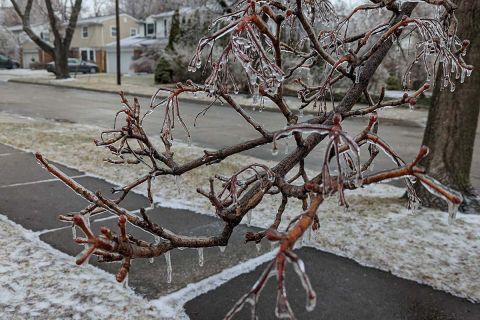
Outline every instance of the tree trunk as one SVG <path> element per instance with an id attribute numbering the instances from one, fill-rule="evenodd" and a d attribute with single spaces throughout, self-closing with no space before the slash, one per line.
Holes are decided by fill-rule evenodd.
<path id="1" fill-rule="evenodd" d="M 450 87 L 442 88 L 442 70 L 437 71 L 436 83 L 428 116 L 427 125 L 422 143 L 430 148 L 430 154 L 421 164 L 426 168 L 428 173 L 443 183 L 464 194 L 465 200 L 460 209 L 464 211 L 471 206 L 478 206 L 470 181 L 470 172 L 475 138 L 480 108 L 480 18 L 480 0 L 462 0 L 457 2 L 459 7 L 456 13 L 459 22 L 458 35 L 471 41 L 471 45 L 467 52 L 466 62 L 476 68 L 471 77 L 466 77 L 465 83 L 456 83 L 456 90 L 450 93 Z M 444 201 L 426 191 L 421 185 L 417 183 L 416 188 L 417 193 L 420 198 L 422 205 L 444 209 L 448 206 Z"/>
<path id="2" fill-rule="evenodd" d="M 55 71 L 57 79 L 62 79 L 69 78 L 68 61 L 69 49 L 81 8 L 82 0 L 76 0 L 72 5 L 70 17 L 68 23 L 65 23 L 65 31 L 63 36 L 59 29 L 63 28 L 59 26 L 62 21 L 56 21 L 58 20 L 52 0 L 45 0 L 49 24 L 54 37 L 54 45 L 53 47 L 33 32 L 30 22 L 30 16 L 33 4 L 33 0 L 27 0 L 23 11 L 16 0 L 10 0 L 13 6 L 15 11 L 22 20 L 23 29 L 33 42 L 34 42 L 43 50 L 52 56 L 55 62 Z M 66 21 L 66 15 L 63 14 L 64 17 Z M 63 8 L 65 11 L 66 7 Z"/>
<path id="3" fill-rule="evenodd" d="M 56 78 L 59 79 L 65 79 L 71 77 L 69 76 L 68 61 L 68 49 L 66 49 L 61 46 L 55 48 L 55 70 Z"/>

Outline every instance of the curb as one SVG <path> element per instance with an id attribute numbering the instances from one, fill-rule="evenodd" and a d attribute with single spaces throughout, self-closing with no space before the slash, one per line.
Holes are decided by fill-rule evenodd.
<path id="1" fill-rule="evenodd" d="M 38 82 L 26 79 L 16 78 L 8 79 L 8 82 L 26 84 L 40 85 L 87 91 L 103 93 L 117 94 L 121 90 L 100 89 L 88 87 L 81 87 L 60 83 L 55 84 L 48 82 Z M 406 127 L 424 128 L 425 125 L 412 120 L 396 119 L 379 116 L 378 120 L 384 123 Z M 203 103 L 210 104 L 212 101 L 199 98 L 184 97 L 179 100 L 191 103 L 199 104 Z M 127 95 L 128 95 L 146 98 L 151 98 L 153 94 L 147 94 L 129 91 L 130 90 L 122 90 Z M 254 108 L 254 106 L 243 103 L 237 103 L 242 107 L 250 110 Z M 270 107 L 265 107 L 263 110 L 267 112 L 279 112 L 278 110 Z M 366 119 L 365 115 L 356 117 L 350 118 L 355 121 Z M 316 111 L 306 110 L 303 112 L 307 115 L 314 115 Z M 225 104 L 217 101 L 212 105 L 225 107 Z"/>

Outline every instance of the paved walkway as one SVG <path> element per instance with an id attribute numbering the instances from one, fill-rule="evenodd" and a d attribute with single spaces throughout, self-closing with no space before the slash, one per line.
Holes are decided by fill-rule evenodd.
<path id="1" fill-rule="evenodd" d="M 312 313 L 306 313 L 303 305 L 305 297 L 299 281 L 293 273 L 289 274 L 287 283 L 293 307 L 300 319 L 457 319 L 467 320 L 480 319 L 480 306 L 467 301 L 416 283 L 398 278 L 386 272 L 363 267 L 350 260 L 309 248 L 302 248 L 299 253 L 305 261 L 319 298 L 317 309 Z M 35 161 L 33 155 L 0 144 L 0 212 L 13 221 L 28 229 L 41 232 L 40 239 L 51 246 L 73 257 L 81 250 L 72 240 L 71 228 L 56 220 L 57 214 L 79 210 L 87 204 L 59 181 L 52 179 Z M 264 242 L 259 253 L 253 244 L 243 244 L 243 234 L 250 228 L 239 226 L 224 253 L 216 248 L 204 249 L 204 265 L 200 266 L 197 250 L 174 250 L 171 254 L 173 270 L 172 283 L 167 282 L 166 262 L 163 257 L 153 260 L 134 261 L 129 281 L 130 285 L 137 293 L 150 299 L 155 299 L 190 285 L 194 291 L 195 284 L 225 270 L 244 264 L 246 271 L 250 260 L 270 250 L 270 245 Z M 216 289 L 199 296 L 186 304 L 185 309 L 191 319 L 220 319 L 234 303 L 255 281 L 263 265 L 251 272 L 237 276 Z M 157 207 L 149 211 L 149 216 L 155 221 L 174 231 L 192 235 L 211 234 L 219 229 L 220 223 L 217 219 L 187 211 Z M 99 190 L 105 193 L 114 186 L 102 180 L 88 176 L 84 173 L 58 165 L 63 170 L 78 182 L 93 190 Z M 260 319 L 272 319 L 275 293 L 273 282 L 264 291 L 259 307 Z M 126 208 L 135 209 L 148 204 L 142 195 L 132 194 L 125 201 Z M 102 216 L 92 221 L 93 228 L 97 230 L 102 224 L 116 229 L 116 220 Z M 99 264 L 92 260 L 92 264 L 112 274 L 117 271 L 118 264 Z M 39 314 L 30 314 L 32 319 L 51 319 L 57 316 L 46 310 Z M 129 227 L 129 232 L 152 242 L 151 236 Z M 29 290 L 36 292 L 44 290 L 38 281 Z M 72 310 L 72 317 L 83 316 L 81 310 Z M 10 313 L 12 319 L 17 319 L 16 310 Z M 103 302 L 92 302 L 98 308 Z M 35 299 L 48 299 L 38 294 Z M 246 319 L 246 313 L 236 318 Z M 73 288 L 66 288 L 65 294 Z"/>

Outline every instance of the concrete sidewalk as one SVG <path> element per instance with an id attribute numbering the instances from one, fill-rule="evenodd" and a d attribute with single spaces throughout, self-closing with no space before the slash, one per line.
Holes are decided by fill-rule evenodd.
<path id="1" fill-rule="evenodd" d="M 302 248 L 298 253 L 306 263 L 309 276 L 318 295 L 318 305 L 314 312 L 306 313 L 304 307 L 304 292 L 295 274 L 289 270 L 287 285 L 293 308 L 300 319 L 362 320 L 379 319 L 399 319 L 472 320 L 480 318 L 480 306 L 423 285 L 396 277 L 387 272 L 364 267 L 349 259 L 339 257 L 310 248 Z M 73 241 L 70 227 L 57 221 L 57 214 L 81 210 L 87 203 L 58 181 L 52 180 L 36 162 L 33 155 L 0 144 L 0 182 L 0 212 L 28 229 L 41 231 L 40 239 L 74 258 L 81 250 Z M 162 256 L 151 262 L 147 260 L 134 261 L 131 271 L 129 283 L 137 293 L 150 299 L 155 299 L 187 286 L 195 287 L 197 283 L 232 267 L 249 263 L 250 259 L 269 251 L 271 246 L 264 242 L 259 253 L 253 244 L 243 244 L 243 238 L 245 231 L 257 229 L 239 225 L 224 253 L 216 248 L 204 249 L 204 266 L 199 265 L 198 250 L 173 250 L 171 254 L 173 271 L 172 283 L 167 282 L 166 262 Z M 199 296 L 186 304 L 185 308 L 190 319 L 215 319 L 223 317 L 237 299 L 252 286 L 264 266 L 260 266 L 253 271 L 238 276 L 215 289 Z M 222 224 L 218 219 L 185 210 L 156 207 L 148 212 L 151 219 L 174 231 L 189 235 L 207 235 L 217 232 Z M 100 190 L 106 194 L 114 185 L 76 170 L 57 165 L 78 182 L 93 190 Z M 275 299 L 274 280 L 264 291 L 257 310 L 261 319 L 272 319 Z M 147 205 L 145 197 L 133 193 L 125 202 L 126 208 L 135 209 Z M 95 230 L 104 225 L 116 230 L 116 220 L 108 218 L 104 215 L 91 222 Z M 92 264 L 112 274 L 111 279 L 118 268 L 118 264 L 99 264 L 92 260 Z M 127 231 L 148 241 L 153 241 L 152 236 L 130 226 Z M 54 314 L 45 309 L 43 319 L 53 318 Z M 29 290 L 33 293 L 45 289 L 33 286 Z M 249 313 L 245 310 L 237 319 L 244 319 Z"/>

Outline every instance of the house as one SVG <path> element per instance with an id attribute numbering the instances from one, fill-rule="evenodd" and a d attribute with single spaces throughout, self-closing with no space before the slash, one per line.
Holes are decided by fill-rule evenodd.
<path id="1" fill-rule="evenodd" d="M 31 64 L 38 64 L 43 65 L 53 60 L 51 56 L 39 48 L 26 34 L 23 30 L 23 25 L 16 25 L 8 28 L 7 29 L 10 33 L 14 35 L 20 48 L 19 57 L 19 62 L 23 68 L 29 68 Z M 50 37 L 50 33 L 49 28 L 47 24 L 35 24 L 31 26 L 34 33 L 36 34 L 44 41 L 51 44 Z"/>
<path id="2" fill-rule="evenodd" d="M 146 48 L 155 45 L 161 45 L 162 43 L 158 39 L 141 36 L 135 36 L 121 39 L 120 44 L 120 57 L 121 73 L 125 74 L 131 72 L 130 67 L 133 61 L 141 57 Z M 116 68 L 116 42 L 112 42 L 106 46 L 107 61 L 106 66 L 106 73 L 115 73 L 117 69 Z"/>
<path id="3" fill-rule="evenodd" d="M 130 66 L 133 61 L 140 57 L 147 47 L 155 45 L 159 48 L 165 48 L 168 43 L 172 21 L 175 11 L 168 11 L 148 16 L 141 24 L 138 35 L 129 37 L 121 40 L 121 73 L 131 73 Z M 203 8 L 194 9 L 186 7 L 179 10 L 180 21 L 181 25 L 190 22 L 194 15 L 197 15 L 198 19 L 202 21 L 206 15 L 200 12 L 207 9 Z M 106 45 L 107 56 L 106 71 L 110 73 L 116 72 L 116 43 L 112 39 L 112 42 Z"/>
<path id="4" fill-rule="evenodd" d="M 72 39 L 71 46 L 72 57 L 80 58 L 85 61 L 89 61 L 94 62 L 98 65 L 101 72 L 106 70 L 107 61 L 106 45 L 116 40 L 117 31 L 115 15 L 87 18 L 78 20 L 75 32 Z M 143 24 L 138 20 L 127 14 L 120 14 L 120 39 L 136 36 L 141 31 Z"/>
<path id="5" fill-rule="evenodd" d="M 101 72 L 104 72 L 106 68 L 106 45 L 116 39 L 116 22 L 115 15 L 79 19 L 71 42 L 69 56 L 75 58 L 81 58 L 82 60 L 94 62 L 98 65 Z M 17 25 L 7 29 L 15 35 L 20 46 L 22 67 L 28 68 L 33 61 L 41 64 L 45 64 L 53 60 L 51 56 L 38 47 L 24 32 L 22 25 Z M 127 14 L 124 13 L 120 15 L 120 38 L 125 38 L 135 36 L 143 31 L 143 23 Z M 51 44 L 53 40 L 48 24 L 32 25 L 32 30 L 43 40 Z"/>

